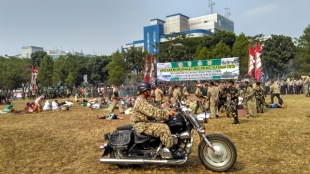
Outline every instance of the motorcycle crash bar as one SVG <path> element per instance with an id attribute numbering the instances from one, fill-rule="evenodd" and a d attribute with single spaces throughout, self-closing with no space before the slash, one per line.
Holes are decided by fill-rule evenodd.
<path id="1" fill-rule="evenodd" d="M 172 159 L 173 160 L 158 160 L 140 159 L 127 159 L 109 158 L 100 158 L 100 162 L 102 163 L 117 164 L 165 164 L 180 165 L 184 164 L 187 160 L 187 157 L 183 158 L 185 159 L 180 159 L 176 160 Z"/>

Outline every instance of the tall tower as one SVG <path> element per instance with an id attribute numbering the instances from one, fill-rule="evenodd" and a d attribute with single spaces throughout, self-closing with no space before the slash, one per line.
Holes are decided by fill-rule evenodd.
<path id="1" fill-rule="evenodd" d="M 209 3 L 208 8 L 209 6 L 211 10 L 211 14 L 213 14 L 213 7 L 215 4 L 215 0 L 209 0 Z"/>
<path id="2" fill-rule="evenodd" d="M 226 7 L 224 8 L 225 10 L 225 16 L 228 20 L 228 17 L 232 14 L 230 12 L 230 8 Z"/>

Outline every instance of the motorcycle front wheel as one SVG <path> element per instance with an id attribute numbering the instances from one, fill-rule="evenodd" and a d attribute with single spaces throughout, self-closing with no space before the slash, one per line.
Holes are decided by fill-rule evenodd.
<path id="1" fill-rule="evenodd" d="M 236 148 L 229 138 L 219 134 L 209 134 L 211 135 L 207 135 L 207 139 L 209 140 L 216 152 L 213 152 L 211 148 L 202 140 L 199 145 L 199 149 L 198 153 L 200 160 L 207 169 L 217 172 L 223 172 L 229 170 L 235 164 L 237 156 L 237 152 Z"/>

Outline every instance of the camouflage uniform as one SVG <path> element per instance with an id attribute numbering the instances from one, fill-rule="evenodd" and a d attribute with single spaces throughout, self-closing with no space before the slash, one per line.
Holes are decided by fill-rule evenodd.
<path id="1" fill-rule="evenodd" d="M 208 93 L 207 96 L 210 102 L 210 109 L 211 113 L 210 118 L 216 118 L 214 117 L 218 115 L 218 104 L 219 92 L 219 88 L 215 86 L 213 86 L 208 89 Z"/>
<path id="2" fill-rule="evenodd" d="M 237 108 L 239 100 L 238 98 L 240 94 L 238 90 L 236 89 L 238 88 L 233 87 L 231 88 L 230 89 L 229 94 L 231 95 L 230 99 L 229 103 L 230 102 L 228 105 L 228 108 L 230 112 L 234 118 L 238 118 L 238 112 Z"/>
<path id="3" fill-rule="evenodd" d="M 256 100 L 256 105 L 257 113 L 261 112 L 262 114 L 263 112 L 263 110 L 265 102 L 265 96 L 264 98 L 265 92 L 262 86 L 257 86 L 254 90 L 254 92 Z"/>
<path id="4" fill-rule="evenodd" d="M 169 128 L 167 124 L 161 123 L 154 123 L 150 122 L 150 120 L 155 119 L 160 121 L 167 120 L 169 119 L 168 110 L 163 110 L 155 107 L 148 103 L 147 100 L 139 96 L 135 102 L 135 104 L 133 108 L 130 121 L 133 123 L 133 126 L 137 132 L 145 134 L 151 136 L 155 137 L 159 137 L 163 144 L 166 148 L 171 148 L 171 147 L 173 143 L 171 137 L 171 133 Z"/>
<path id="5" fill-rule="evenodd" d="M 274 102 L 273 98 L 276 96 L 278 99 L 279 101 L 280 99 L 280 90 L 279 86 L 275 83 L 270 87 L 271 97 L 271 101 L 272 105 Z"/>
<path id="6" fill-rule="evenodd" d="M 201 89 L 197 87 L 196 92 L 195 90 L 196 101 L 196 105 L 195 112 L 193 113 L 197 114 L 197 112 L 200 106 L 200 104 L 202 104 L 202 102 L 201 102 L 203 97 Z"/>
<path id="7" fill-rule="evenodd" d="M 248 86 L 249 87 L 245 88 L 244 95 L 245 93 L 244 104 L 244 109 L 245 109 L 247 113 L 247 117 L 253 117 L 254 115 L 254 104 L 253 100 L 254 92 L 252 88 Z"/>
<path id="8" fill-rule="evenodd" d="M 226 108 L 227 107 L 226 103 L 227 97 L 227 92 L 225 90 L 221 91 L 220 89 L 219 94 L 219 100 L 218 105 L 218 109 L 219 111 L 221 107 L 224 106 Z M 227 112 L 227 116 L 229 116 L 229 114 L 228 110 L 226 110 Z"/>

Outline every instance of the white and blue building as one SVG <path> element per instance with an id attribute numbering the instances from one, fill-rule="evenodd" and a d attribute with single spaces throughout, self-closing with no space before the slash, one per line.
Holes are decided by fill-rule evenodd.
<path id="1" fill-rule="evenodd" d="M 234 32 L 234 22 L 216 13 L 199 17 L 191 18 L 180 13 L 166 16 L 166 21 L 159 19 L 150 19 L 150 26 L 145 26 L 143 30 L 143 39 L 134 41 L 121 47 L 122 52 L 133 47 L 142 48 L 142 50 L 146 50 L 152 54 L 159 52 L 154 45 L 167 41 L 165 35 L 173 33 L 173 32 L 178 33 L 182 33 L 190 35 L 190 37 L 201 37 L 210 35 L 216 31 L 229 31 Z"/>

